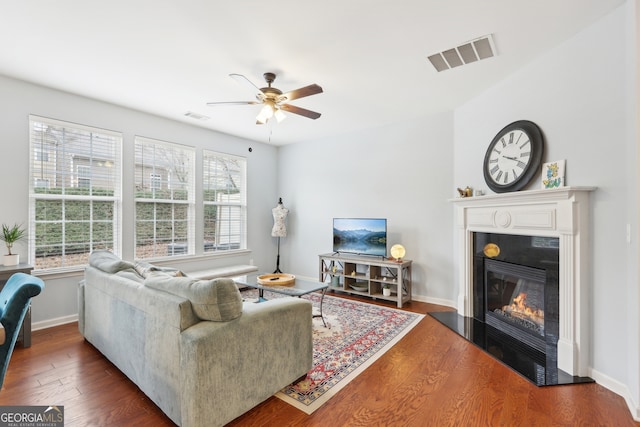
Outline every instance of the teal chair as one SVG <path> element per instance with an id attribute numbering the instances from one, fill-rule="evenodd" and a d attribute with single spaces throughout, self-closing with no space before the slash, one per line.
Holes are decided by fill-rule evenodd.
<path id="1" fill-rule="evenodd" d="M 22 323 L 28 310 L 31 298 L 40 294 L 44 287 L 44 282 L 39 278 L 23 273 L 15 273 L 8 280 L 0 292 L 0 322 L 4 328 L 5 334 L 5 338 L 4 342 L 0 344 L 0 388 L 2 387 L 9 362 L 19 334 Z"/>

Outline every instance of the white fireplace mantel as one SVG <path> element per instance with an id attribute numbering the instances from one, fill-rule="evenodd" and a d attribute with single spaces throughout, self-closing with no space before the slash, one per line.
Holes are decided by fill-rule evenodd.
<path id="1" fill-rule="evenodd" d="M 596 187 L 563 187 L 558 189 L 535 190 L 451 199 L 456 207 L 456 226 L 458 231 L 459 265 L 459 283 L 458 312 L 465 317 L 473 317 L 473 232 L 480 232 L 553 237 L 559 237 L 559 285 L 560 321 L 558 348 L 558 368 L 573 376 L 588 376 L 589 359 L 588 326 L 590 262 L 589 257 L 589 196 Z"/>

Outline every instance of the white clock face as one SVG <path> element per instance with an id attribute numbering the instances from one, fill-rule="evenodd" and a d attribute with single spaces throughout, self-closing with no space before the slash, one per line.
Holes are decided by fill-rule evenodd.
<path id="1" fill-rule="evenodd" d="M 516 181 L 524 172 L 531 161 L 531 142 L 528 135 L 520 129 L 514 129 L 503 135 L 491 148 L 489 159 L 485 166 L 492 181 L 499 185 L 507 185 Z"/>

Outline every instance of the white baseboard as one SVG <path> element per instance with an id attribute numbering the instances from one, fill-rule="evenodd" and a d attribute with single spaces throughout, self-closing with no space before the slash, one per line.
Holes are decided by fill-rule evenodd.
<path id="1" fill-rule="evenodd" d="M 456 305 L 453 301 L 444 299 L 425 296 L 413 294 L 412 296 L 412 300 L 422 302 L 438 305 L 454 308 L 455 310 Z"/>
<path id="2" fill-rule="evenodd" d="M 598 384 L 619 395 L 624 399 L 630 411 L 632 416 L 635 421 L 640 421 L 640 406 L 634 399 L 627 385 L 620 382 L 591 368 L 590 371 L 590 377 L 594 379 Z"/>
<path id="3" fill-rule="evenodd" d="M 71 315 L 43 321 L 32 323 L 32 331 L 34 331 L 53 327 L 78 321 L 78 314 L 73 314 L 75 315 Z"/>

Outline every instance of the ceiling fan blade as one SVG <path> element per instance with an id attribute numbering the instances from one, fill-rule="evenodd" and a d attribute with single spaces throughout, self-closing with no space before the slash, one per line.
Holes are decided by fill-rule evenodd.
<path id="1" fill-rule="evenodd" d="M 283 104 L 279 107 L 285 111 L 303 116 L 314 120 L 320 117 L 321 113 L 316 112 L 299 107 L 293 105 L 287 104 Z"/>
<path id="2" fill-rule="evenodd" d="M 291 91 L 283 94 L 277 97 L 278 102 L 289 101 L 313 95 L 323 92 L 323 88 L 316 84 L 313 84 L 308 86 Z"/>
<path id="3" fill-rule="evenodd" d="M 249 89 L 258 101 L 263 101 L 266 97 L 264 92 L 243 75 L 233 73 L 228 75 L 248 89 Z"/>
<path id="4" fill-rule="evenodd" d="M 254 105 L 261 104 L 261 102 L 253 101 L 230 101 L 226 102 L 210 102 L 205 105 L 211 106 L 224 105 Z"/>

